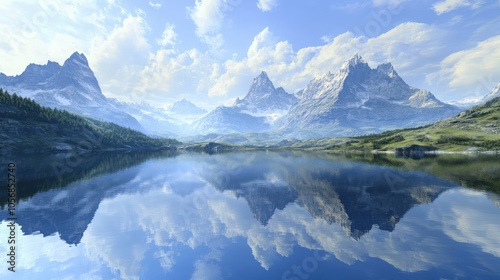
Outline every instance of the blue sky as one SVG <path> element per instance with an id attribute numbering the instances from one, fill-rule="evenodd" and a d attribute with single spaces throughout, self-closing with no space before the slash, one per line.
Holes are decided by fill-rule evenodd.
<path id="1" fill-rule="evenodd" d="M 276 85 L 292 93 L 306 86 L 311 79 L 337 70 L 344 61 L 357 52 L 373 67 L 385 62 L 392 62 L 398 72 L 410 85 L 429 90 L 442 100 L 454 100 L 483 97 L 500 81 L 500 0 L 380 0 L 358 1 L 294 0 L 168 0 L 163 1 L 101 0 L 76 1 L 62 0 L 49 1 L 19 0 L 4 0 L 1 7 L 0 72 L 10 75 L 20 74 L 29 63 L 45 64 L 49 60 L 61 63 L 75 51 L 82 52 L 86 55 L 105 95 L 127 101 L 139 102 L 145 101 L 159 107 L 184 97 L 207 109 L 245 95 L 253 78 L 264 69 Z"/>

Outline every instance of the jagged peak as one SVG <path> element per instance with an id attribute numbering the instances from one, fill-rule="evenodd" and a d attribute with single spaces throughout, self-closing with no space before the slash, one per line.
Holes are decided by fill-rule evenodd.
<path id="1" fill-rule="evenodd" d="M 399 76 L 390 62 L 388 62 L 386 63 L 381 64 L 377 67 L 377 71 L 380 73 L 387 75 L 392 78 L 400 77 Z"/>
<path id="2" fill-rule="evenodd" d="M 500 83 L 494 87 L 492 91 L 485 96 L 484 96 L 482 100 L 485 101 L 487 101 L 499 96 L 500 96 Z"/>
<path id="3" fill-rule="evenodd" d="M 255 78 L 254 78 L 253 82 L 248 92 L 247 96 L 252 93 L 263 94 L 272 92 L 276 89 L 275 88 L 272 82 L 265 71 L 263 71 Z"/>
<path id="4" fill-rule="evenodd" d="M 56 73 L 61 66 L 56 62 L 50 61 L 50 60 L 46 63 L 48 64 L 43 65 L 32 63 L 29 64 L 21 74 L 21 76 L 30 75 L 34 73 L 38 73 L 41 71 L 47 73 Z"/>
<path id="5" fill-rule="evenodd" d="M 358 65 L 368 65 L 358 53 L 355 53 L 355 54 L 345 61 L 342 67 L 343 68 L 349 68 L 350 66 L 354 67 Z"/>
<path id="6" fill-rule="evenodd" d="M 329 79 L 334 78 L 343 77 L 342 79 L 356 80 L 357 81 L 364 79 L 372 70 L 366 62 L 362 58 L 359 54 L 355 53 L 350 59 L 346 60 L 342 66 L 336 74 Z"/>
<path id="7" fill-rule="evenodd" d="M 394 67 L 393 67 L 392 63 L 388 62 L 386 63 L 380 64 L 377 68 L 378 71 L 380 72 L 387 73 L 391 71 L 394 71 Z"/>
<path id="8" fill-rule="evenodd" d="M 356 70 L 358 72 L 357 70 L 361 70 L 364 72 L 371 70 L 369 66 L 363 59 L 360 55 L 356 53 L 343 63 L 342 67 L 339 69 L 340 73 L 346 73 L 344 74 L 352 73 L 353 70 Z"/>
<path id="9" fill-rule="evenodd" d="M 349 64 L 353 64 L 354 65 L 360 63 L 365 63 L 365 62 L 361 56 L 357 53 L 356 53 L 348 60 Z"/>
<path id="10" fill-rule="evenodd" d="M 88 61 L 84 54 L 82 53 L 74 52 L 65 62 L 64 64 L 66 65 L 67 63 L 74 62 L 78 62 L 84 65 L 88 66 Z"/>
<path id="11" fill-rule="evenodd" d="M 495 95 L 500 93 L 500 83 L 496 85 L 490 93 L 490 94 Z"/>
<path id="12" fill-rule="evenodd" d="M 269 79 L 269 78 L 266 71 L 261 71 L 261 72 L 257 78 L 258 79 Z"/>
<path id="13" fill-rule="evenodd" d="M 48 60 L 46 65 L 51 66 L 60 66 L 60 64 L 54 61 Z"/>

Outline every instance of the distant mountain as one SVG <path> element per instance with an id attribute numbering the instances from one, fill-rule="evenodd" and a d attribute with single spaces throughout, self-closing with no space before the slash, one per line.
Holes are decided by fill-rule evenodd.
<path id="1" fill-rule="evenodd" d="M 175 137 L 181 134 L 182 126 L 183 122 L 170 116 L 165 110 L 159 108 L 155 108 L 144 102 L 140 104 L 122 102 L 116 99 L 110 98 L 109 103 L 117 109 L 130 115 L 136 119 L 146 131 L 150 135 L 162 137 Z"/>
<path id="2" fill-rule="evenodd" d="M 470 108 L 479 104 L 483 101 L 483 98 L 469 97 L 468 98 L 464 98 L 459 100 L 447 101 L 446 103 L 450 104 L 451 105 L 456 106 L 464 110 Z"/>
<path id="3" fill-rule="evenodd" d="M 242 99 L 236 99 L 235 106 L 236 107 L 251 114 L 258 114 L 263 115 L 270 114 L 281 111 L 287 111 L 299 100 L 293 95 L 285 92 L 285 90 L 281 87 L 275 88 L 272 82 L 269 78 L 266 72 L 263 71 L 259 76 L 254 79 L 246 96 Z"/>
<path id="4" fill-rule="evenodd" d="M 237 132 L 240 133 L 268 131 L 270 127 L 265 117 L 257 117 L 240 111 L 242 110 L 235 106 L 231 107 L 220 106 L 215 109 L 194 123 L 194 127 L 198 133 L 203 134 L 216 133 L 225 134 Z"/>
<path id="5" fill-rule="evenodd" d="M 259 76 L 254 79 L 246 95 L 243 99 L 236 99 L 235 104 L 229 107 L 222 106 L 218 107 L 194 123 L 195 127 L 200 134 L 215 133 L 225 134 L 232 133 L 265 132 L 271 129 L 271 124 L 279 117 L 287 113 L 291 106 L 297 102 L 297 98 L 291 94 L 285 92 L 283 88 L 275 88 L 273 84 L 265 72 L 261 72 Z"/>
<path id="6" fill-rule="evenodd" d="M 300 99 L 298 103 L 290 109 L 289 113 L 279 120 L 275 127 L 284 130 L 288 136 L 298 135 L 304 138 L 315 137 L 356 135 L 382 131 L 396 128 L 417 126 L 430 123 L 450 116 L 459 112 L 459 108 L 444 103 L 435 98 L 430 92 L 412 87 L 406 84 L 390 63 L 380 65 L 375 69 L 371 69 L 360 56 L 356 55 L 343 64 L 340 70 L 336 74 L 329 73 L 324 77 L 312 80 L 307 87 L 296 94 Z"/>
<path id="7" fill-rule="evenodd" d="M 493 98 L 498 97 L 500 96 L 500 82 L 493 90 L 482 99 L 483 102 L 486 102 L 493 99 Z"/>
<path id="8" fill-rule="evenodd" d="M 151 138 L 140 132 L 114 124 L 80 116 L 61 110 L 41 106 L 29 98 L 12 95 L 0 89 L 0 141 L 2 145 L 0 149 L 0 154 L 15 151 L 29 152 L 33 153 L 57 151 L 85 151 L 156 149 L 178 144 L 176 140 Z"/>
<path id="9" fill-rule="evenodd" d="M 208 112 L 207 111 L 198 107 L 194 104 L 186 99 L 181 99 L 183 100 L 178 101 L 171 105 L 167 108 L 167 111 L 172 114 L 183 115 L 194 115 L 194 116 L 206 114 Z"/>
<path id="10" fill-rule="evenodd" d="M 301 143 L 294 143 L 290 146 L 297 148 L 301 147 L 320 146 L 335 150 L 354 150 L 361 151 L 372 150 L 393 151 L 397 149 L 406 147 L 414 150 L 419 150 L 466 151 L 471 151 L 500 150 L 500 96 L 490 100 L 485 103 L 466 110 L 456 115 L 426 126 L 416 128 L 400 129 L 385 132 L 378 134 L 374 134 L 355 137 L 348 139 L 331 139 L 318 145 L 309 141 L 305 141 Z"/>
<path id="11" fill-rule="evenodd" d="M 82 54 L 75 52 L 66 60 L 62 66 L 55 62 L 48 61 L 47 65 L 42 65 L 30 64 L 21 75 L 15 76 L 7 76 L 0 73 L 0 87 L 11 92 L 22 96 L 31 98 L 41 105 L 65 110 L 115 123 L 121 126 L 130 128 L 144 132 L 144 128 L 130 115 L 119 110 L 110 104 L 109 100 L 103 95 L 97 80 L 93 72 L 89 66 L 86 57 Z"/>
<path id="12" fill-rule="evenodd" d="M 491 92 L 488 93 L 488 94 L 481 98 L 474 97 L 470 97 L 455 101 L 449 101 L 448 103 L 452 105 L 454 105 L 463 109 L 468 109 L 474 106 L 482 104 L 496 97 L 500 96 L 500 82 L 498 85 L 493 88 Z"/>

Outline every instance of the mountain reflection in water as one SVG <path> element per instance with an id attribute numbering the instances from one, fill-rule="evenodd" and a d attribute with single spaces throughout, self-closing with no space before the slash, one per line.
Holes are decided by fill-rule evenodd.
<path id="1" fill-rule="evenodd" d="M 64 159 L 49 158 L 44 161 L 28 158 L 18 160 L 18 195 L 23 200 L 17 205 L 19 256 L 18 279 L 78 278 L 82 275 L 104 279 L 119 277 L 126 279 L 281 279 L 311 279 L 384 278 L 388 279 L 413 278 L 463 278 L 494 279 L 500 272 L 497 265 L 500 255 L 499 197 L 495 194 L 460 187 L 455 183 L 421 171 L 398 169 L 377 164 L 313 154 L 251 152 L 213 155 L 189 154 L 124 154 L 87 155 L 62 178 L 49 167 Z M 4 204 L 0 215 L 6 224 L 7 211 Z M 5 268 L 0 274 L 1 278 L 11 276 Z M 7 227 L 3 224 L 0 230 L 3 237 Z M 6 256 L 6 250 L 2 245 L 0 254 Z"/>

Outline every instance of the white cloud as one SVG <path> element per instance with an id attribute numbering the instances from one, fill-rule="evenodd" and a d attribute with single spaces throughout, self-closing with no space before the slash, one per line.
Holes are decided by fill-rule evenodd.
<path id="1" fill-rule="evenodd" d="M 224 96 L 229 94 L 233 97 L 244 95 L 252 78 L 263 70 L 267 71 L 276 86 L 283 86 L 287 90 L 293 92 L 302 88 L 313 78 L 321 77 L 331 71 L 336 71 L 344 61 L 357 52 L 374 67 L 381 63 L 391 61 L 399 73 L 414 74 L 418 68 L 425 66 L 425 61 L 434 61 L 443 47 L 442 42 L 446 36 L 438 28 L 426 24 L 409 22 L 401 24 L 377 37 L 369 39 L 363 36 L 356 36 L 350 32 L 343 33 L 328 41 L 323 45 L 303 48 L 295 51 L 289 41 L 279 41 L 272 33 L 268 27 L 264 28 L 260 33 L 256 35 L 248 49 L 246 57 L 239 60 L 230 59 L 223 63 L 221 67 L 214 68 L 213 77 L 217 77 L 209 91 L 210 96 Z"/>
<path id="2" fill-rule="evenodd" d="M 500 257 L 500 240 L 492 233 L 500 231 L 500 225 L 496 222 L 498 210 L 495 206 L 493 201 L 487 196 L 492 196 L 492 194 L 486 194 L 470 190 L 454 190 L 446 193 L 447 198 L 446 202 L 445 210 L 439 209 L 430 217 L 443 223 L 443 232 L 456 241 L 462 243 L 475 244 L 483 251 L 491 254 L 496 257 Z"/>
<path id="3" fill-rule="evenodd" d="M 222 0 L 196 0 L 194 7 L 189 9 L 190 15 L 196 26 L 196 34 L 206 43 L 210 46 L 215 49 L 219 48 L 223 42 L 222 37 L 219 33 L 222 27 L 227 9 L 226 1 Z"/>
<path id="4" fill-rule="evenodd" d="M 107 24 L 114 24 L 119 10 L 113 5 L 101 0 L 77 1 L 69 1 L 57 0 L 49 2 L 42 1 L 21 0 L 17 1 L 5 0 L 0 7 L 0 12 L 3 16 L 0 20 L 0 29 L 3 30 L 0 46 L 0 56 L 2 60 L 0 71 L 10 75 L 20 74 L 29 63 L 45 64 L 47 60 L 58 61 L 64 61 L 75 51 L 88 53 L 88 42 L 92 41 L 96 35 L 102 35 L 106 30 Z"/>
<path id="5" fill-rule="evenodd" d="M 290 43 L 286 41 L 278 41 L 270 31 L 267 26 L 258 34 L 254 38 L 248 49 L 246 57 L 241 60 L 228 60 L 223 63 L 223 73 L 220 68 L 213 69 L 218 72 L 218 76 L 213 73 L 212 77 L 217 77 L 209 91 L 209 96 L 224 96 L 230 93 L 237 93 L 239 97 L 244 94 L 250 82 L 256 74 L 263 70 L 269 71 L 270 75 L 275 77 L 289 72 L 298 68 L 297 57 Z"/>
<path id="6" fill-rule="evenodd" d="M 437 3 L 433 5 L 433 8 L 436 13 L 436 14 L 441 15 L 441 14 L 449 12 L 462 7 L 468 7 L 477 8 L 481 6 L 483 1 L 479 0 L 446 0 Z"/>
<path id="7" fill-rule="evenodd" d="M 214 263 L 210 263 L 199 261 L 197 261 L 194 265 L 195 269 L 192 275 L 191 279 L 194 280 L 211 280 L 224 279 L 220 266 Z"/>
<path id="8" fill-rule="evenodd" d="M 160 9 L 162 6 L 162 4 L 157 2 L 149 1 L 149 5 L 153 8 L 156 9 Z"/>
<path id="9" fill-rule="evenodd" d="M 208 90 L 206 84 L 215 62 L 213 58 L 207 53 L 203 53 L 196 49 L 187 50 L 179 53 L 171 49 L 161 49 L 150 55 L 147 65 L 139 72 L 140 82 L 136 90 L 143 93 L 148 93 L 150 97 L 165 97 L 169 96 L 179 98 L 196 95 L 205 94 Z"/>
<path id="10" fill-rule="evenodd" d="M 177 37 L 177 33 L 174 30 L 175 26 L 173 24 L 167 23 L 165 29 L 162 34 L 162 36 L 160 40 L 158 40 L 158 44 L 163 47 L 172 46 L 176 44 Z"/>
<path id="11" fill-rule="evenodd" d="M 265 12 L 270 11 L 275 7 L 277 6 L 277 0 L 258 0 L 257 5 L 257 7 L 261 10 Z"/>
<path id="12" fill-rule="evenodd" d="M 379 63 L 390 62 L 394 64 L 397 70 L 402 73 L 420 74 L 419 69 L 421 66 L 427 67 L 428 63 L 434 61 L 440 54 L 444 47 L 443 43 L 446 38 L 446 34 L 440 29 L 428 24 L 407 22 L 401 24 L 381 35 L 367 40 L 365 48 L 362 47 L 360 53 L 374 63 Z"/>
<path id="13" fill-rule="evenodd" d="M 124 19 L 120 26 L 115 27 L 113 31 L 106 36 L 94 40 L 89 57 L 89 62 L 94 70 L 104 92 L 108 95 L 117 95 L 122 96 L 123 92 L 134 93 L 136 85 L 139 83 L 138 74 L 147 63 L 149 58 L 150 46 L 146 38 L 146 34 L 148 27 L 146 21 L 140 15 L 134 16 L 130 15 Z"/>
<path id="14" fill-rule="evenodd" d="M 157 258 L 159 261 L 162 268 L 166 271 L 170 271 L 175 264 L 175 260 L 174 255 L 175 255 L 175 251 L 171 250 L 166 252 L 164 250 L 160 250 L 154 254 L 155 258 Z"/>
<path id="15" fill-rule="evenodd" d="M 480 42 L 473 48 L 453 53 L 441 61 L 440 72 L 428 75 L 428 79 L 439 83 L 446 82 L 450 87 L 471 90 L 475 88 L 482 90 L 483 95 L 493 88 L 500 80 L 500 68 L 498 68 L 498 61 L 500 61 L 500 52 L 497 51 L 500 49 L 500 35 L 499 35 Z"/>

